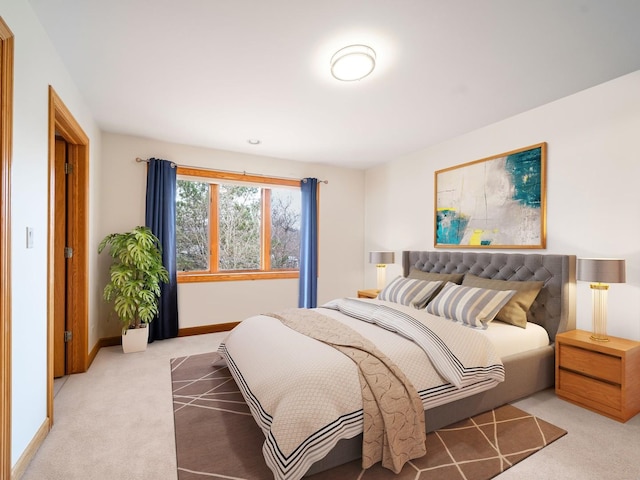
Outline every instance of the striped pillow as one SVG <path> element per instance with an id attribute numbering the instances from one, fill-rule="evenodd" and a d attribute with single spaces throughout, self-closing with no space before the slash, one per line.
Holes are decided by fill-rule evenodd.
<path id="1" fill-rule="evenodd" d="M 398 276 L 378 294 L 378 299 L 410 306 L 417 309 L 424 308 L 427 303 L 442 283 L 441 281 L 428 281 L 406 278 Z"/>
<path id="2" fill-rule="evenodd" d="M 544 285 L 544 281 L 509 281 L 493 279 L 486 279 L 470 274 L 466 274 L 462 283 L 463 286 L 486 288 L 497 290 L 516 290 L 515 294 L 496 315 L 495 319 L 523 328 L 527 327 L 527 313 L 538 294 Z"/>
<path id="3" fill-rule="evenodd" d="M 516 292 L 512 289 L 503 291 L 472 287 L 461 286 L 448 282 L 438 295 L 427 305 L 426 312 L 447 318 L 464 324 L 471 327 L 486 329 L 488 325 L 495 317 L 500 310 L 513 296 Z"/>

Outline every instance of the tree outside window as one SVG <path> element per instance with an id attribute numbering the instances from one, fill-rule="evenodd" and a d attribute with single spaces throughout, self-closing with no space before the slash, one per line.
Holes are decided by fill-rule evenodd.
<path id="1" fill-rule="evenodd" d="M 299 182 L 256 176 L 257 180 L 271 180 L 271 184 L 258 184 L 246 181 L 247 175 L 237 175 L 245 181 L 226 181 L 231 174 L 224 172 L 225 180 L 214 177 L 215 172 L 201 171 L 209 178 L 193 177 L 194 169 L 189 169 L 189 177 L 181 176 L 180 166 L 178 172 L 176 211 L 177 253 L 177 269 L 179 273 L 179 281 L 212 281 L 257 278 L 294 278 L 298 276 L 300 235 L 300 197 Z M 282 186 L 277 182 L 286 182 Z"/>
<path id="2" fill-rule="evenodd" d="M 208 183 L 195 181 L 177 180 L 176 211 L 177 271 L 209 271 L 209 210 L 210 200 Z"/>

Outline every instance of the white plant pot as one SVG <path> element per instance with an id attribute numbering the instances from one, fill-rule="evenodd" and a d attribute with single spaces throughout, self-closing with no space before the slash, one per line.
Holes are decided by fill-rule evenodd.
<path id="1" fill-rule="evenodd" d="M 124 353 L 130 353 L 144 351 L 146 350 L 148 341 L 148 329 L 146 324 L 141 328 L 133 329 L 129 329 L 124 333 L 122 335 L 122 345 Z"/>

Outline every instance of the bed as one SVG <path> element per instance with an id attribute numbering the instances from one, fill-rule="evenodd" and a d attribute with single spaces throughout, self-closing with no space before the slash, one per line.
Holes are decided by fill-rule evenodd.
<path id="1" fill-rule="evenodd" d="M 389 284 L 419 283 L 425 292 L 436 283 L 440 284 L 420 309 L 397 302 L 391 296 L 391 285 L 381 293 L 382 299 L 337 299 L 315 310 L 330 322 L 328 329 L 343 325 L 370 339 L 388 354 L 415 387 L 424 408 L 423 430 L 430 431 L 551 387 L 554 383 L 554 341 L 556 333 L 574 328 L 575 256 L 564 255 L 520 254 L 432 251 L 406 251 L 402 253 L 403 275 Z M 248 318 L 236 327 L 221 344 L 219 350 L 247 402 L 254 418 L 265 434 L 264 456 L 276 479 L 293 480 L 319 472 L 361 457 L 368 448 L 363 442 L 363 403 L 357 369 L 345 353 L 294 328 L 304 329 L 310 323 L 306 317 L 294 327 L 278 312 Z M 445 303 L 441 298 L 472 289 L 495 292 L 495 298 L 514 298 L 514 284 L 505 282 L 519 282 L 523 285 L 540 284 L 532 304 L 526 306 L 526 329 L 497 322 L 462 326 L 433 313 Z M 535 347 L 514 353 L 493 346 L 492 333 L 499 328 L 512 333 L 535 331 L 535 327 L 544 332 L 546 340 Z M 313 315 L 317 313 L 290 311 L 287 315 Z M 446 352 L 441 358 L 429 351 L 440 349 Z M 477 358 L 468 351 L 486 352 Z M 443 357 L 452 357 L 454 361 L 445 364 Z M 454 280 L 436 282 L 433 278 Z"/>

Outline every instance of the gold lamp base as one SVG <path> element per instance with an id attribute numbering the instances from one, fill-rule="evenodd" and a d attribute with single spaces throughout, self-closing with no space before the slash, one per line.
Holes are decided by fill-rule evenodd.
<path id="1" fill-rule="evenodd" d="M 609 341 L 606 331 L 607 317 L 607 296 L 609 284 L 596 282 L 589 285 L 592 291 L 592 334 L 590 338 L 595 341 L 601 342 L 605 342 Z"/>
<path id="2" fill-rule="evenodd" d="M 386 264 L 378 264 L 376 265 L 377 269 L 377 289 L 380 290 L 384 289 L 386 282 L 385 276 L 386 272 Z"/>

